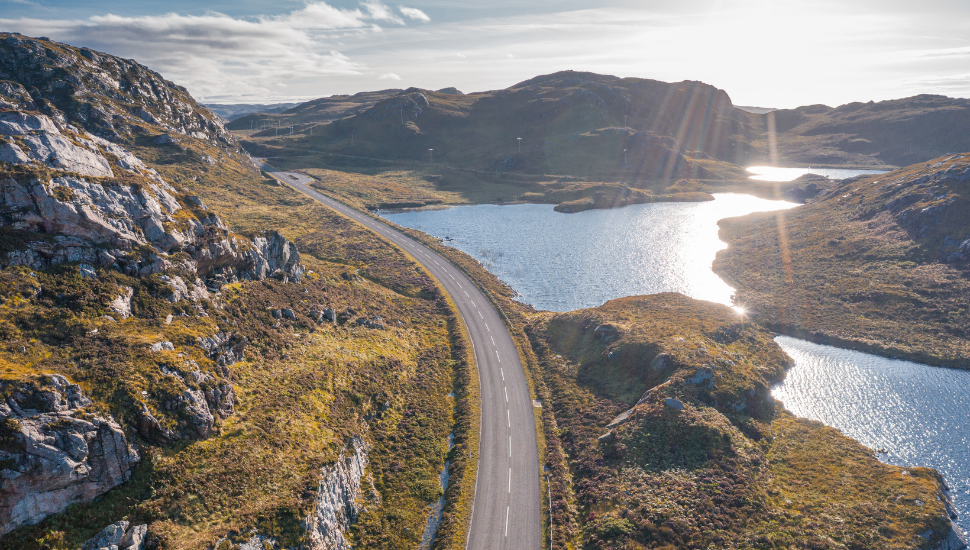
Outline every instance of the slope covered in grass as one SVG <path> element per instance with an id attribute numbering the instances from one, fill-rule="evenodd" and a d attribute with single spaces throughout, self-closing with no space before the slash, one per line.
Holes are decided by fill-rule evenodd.
<path id="1" fill-rule="evenodd" d="M 781 379 L 790 360 L 772 341 L 769 331 L 741 321 L 731 309 L 672 293 L 613 300 L 598 308 L 559 314 L 537 314 L 530 332 L 554 414 L 556 438 L 547 438 L 547 447 L 562 446 L 569 464 L 566 495 L 558 496 L 552 509 L 557 528 L 556 548 L 893 548 L 932 547 L 951 533 L 950 519 L 941 499 L 943 484 L 935 471 L 923 468 L 904 469 L 879 463 L 872 452 L 832 428 L 793 417 L 769 396 L 768 385 Z"/>

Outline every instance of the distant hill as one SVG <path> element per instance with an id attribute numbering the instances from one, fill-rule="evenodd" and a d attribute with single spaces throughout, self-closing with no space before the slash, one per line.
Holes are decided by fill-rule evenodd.
<path id="1" fill-rule="evenodd" d="M 352 95 L 336 95 L 313 100 L 299 104 L 291 104 L 290 108 L 283 110 L 265 110 L 253 111 L 232 121 L 226 128 L 232 130 L 248 130 L 253 127 L 274 126 L 278 124 L 282 127 L 323 124 L 359 113 L 374 106 L 377 102 L 396 95 L 401 92 L 400 88 L 368 92 L 362 92 Z"/>
<path id="2" fill-rule="evenodd" d="M 749 106 L 736 106 L 736 108 L 749 113 L 756 114 L 763 114 L 777 110 L 776 108 L 772 108 Z"/>
<path id="3" fill-rule="evenodd" d="M 233 121 L 249 114 L 256 113 L 281 113 L 300 104 L 298 103 L 277 103 L 275 104 L 206 104 L 207 108 L 214 113 L 229 121 Z"/>
<path id="4" fill-rule="evenodd" d="M 953 152 L 970 152 L 970 100 L 936 95 L 919 95 L 906 98 L 879 102 L 851 103 L 834 108 L 823 105 L 813 105 L 775 111 L 762 116 L 762 122 L 767 128 L 769 117 L 773 117 L 778 137 L 779 155 L 782 161 L 810 165 L 846 165 L 869 166 L 883 165 L 902 166 L 925 161 Z"/>
<path id="5" fill-rule="evenodd" d="M 352 115 L 315 129 L 310 137 L 308 128 L 296 128 L 306 134 L 298 139 L 249 141 L 245 145 L 256 154 L 285 155 L 287 150 L 322 153 L 400 161 L 430 161 L 433 148 L 435 162 L 473 170 L 543 174 L 562 174 L 593 178 L 645 182 L 672 180 L 685 177 L 707 177 L 727 164 L 742 164 L 757 153 L 749 144 L 748 114 L 734 108 L 727 92 L 697 81 L 669 83 L 646 79 L 617 77 L 583 72 L 566 71 L 526 80 L 507 89 L 458 95 L 415 88 L 402 91 L 385 91 L 386 97 Z M 312 101 L 279 116 L 292 123 L 311 119 Z M 276 130 L 268 130 L 251 137 L 273 138 Z M 244 118 L 228 126 L 238 129 Z M 328 98 L 316 104 L 324 106 L 334 98 Z"/>

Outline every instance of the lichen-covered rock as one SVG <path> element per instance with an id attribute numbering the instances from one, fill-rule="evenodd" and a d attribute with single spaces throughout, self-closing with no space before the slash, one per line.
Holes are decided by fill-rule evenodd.
<path id="1" fill-rule="evenodd" d="M 356 520 L 360 512 L 359 503 L 361 499 L 361 479 L 368 462 L 369 445 L 361 438 L 356 436 L 350 443 L 333 466 L 323 468 L 313 511 L 303 523 L 307 533 L 306 542 L 302 545 L 302 550 L 348 550 L 351 546 L 343 534 Z"/>
<path id="2" fill-rule="evenodd" d="M 256 259 L 254 272 L 259 279 L 271 277 L 300 282 L 304 274 L 304 269 L 300 262 L 300 254 L 297 249 L 296 245 L 286 239 L 279 233 L 275 231 L 268 231 L 265 237 L 254 238 L 254 245 L 259 254 Z"/>
<path id="3" fill-rule="evenodd" d="M 123 293 L 109 303 L 109 308 L 115 313 L 123 319 L 131 318 L 131 299 L 134 293 L 133 287 L 123 287 Z"/>
<path id="4" fill-rule="evenodd" d="M 145 540 L 147 533 L 147 525 L 130 526 L 129 522 L 122 520 L 108 526 L 97 535 L 89 540 L 82 546 L 80 550 L 144 550 Z"/>
<path id="5" fill-rule="evenodd" d="M 21 525 L 36 523 L 50 514 L 62 512 L 71 504 L 89 501 L 129 479 L 138 455 L 130 446 L 122 429 L 111 417 L 89 416 L 82 418 L 75 412 L 90 403 L 77 386 L 68 383 L 64 376 L 48 376 L 36 384 L 15 389 L 0 407 L 0 436 L 4 443 L 0 451 L 0 495 L 0 535 Z"/>
<path id="6" fill-rule="evenodd" d="M 203 337 L 198 338 L 199 346 L 205 350 L 211 359 L 215 361 L 221 367 L 227 367 L 245 359 L 245 349 L 248 344 L 248 339 L 244 336 L 233 333 L 221 333 L 221 332 L 207 338 Z"/>

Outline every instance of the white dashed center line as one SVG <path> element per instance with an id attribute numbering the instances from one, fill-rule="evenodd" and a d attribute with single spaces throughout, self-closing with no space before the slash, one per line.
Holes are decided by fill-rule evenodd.
<path id="1" fill-rule="evenodd" d="M 511 493 L 511 484 L 512 470 L 513 469 L 509 468 L 509 479 L 508 492 Z"/>
<path id="2" fill-rule="evenodd" d="M 512 449 L 511 436 L 509 436 L 509 455 L 511 458 L 512 454 Z"/>
<path id="3" fill-rule="evenodd" d="M 507 537 L 508 531 L 509 511 L 509 506 L 507 506 L 506 526 L 505 527 L 505 537 Z"/>
<path id="4" fill-rule="evenodd" d="M 480 317 L 480 318 L 484 319 L 484 317 L 483 317 L 481 312 L 479 311 L 477 311 Z"/>
<path id="5" fill-rule="evenodd" d="M 501 362 L 501 360 L 497 350 L 496 351 L 496 356 L 499 362 Z"/>
<path id="6" fill-rule="evenodd" d="M 500 366 L 500 372 L 502 376 L 503 381 L 505 380 L 504 377 L 504 368 L 503 370 Z"/>
<path id="7" fill-rule="evenodd" d="M 508 403 L 507 388 L 508 387 L 504 387 L 505 397 L 506 402 Z"/>
<path id="8" fill-rule="evenodd" d="M 507 410 L 508 427 L 510 428 L 510 413 L 508 409 Z"/>
<path id="9" fill-rule="evenodd" d="M 493 344 L 494 347 L 496 345 L 493 337 L 490 334 L 490 338 Z"/>
<path id="10" fill-rule="evenodd" d="M 470 297 L 467 292 L 468 291 L 463 291 L 466 296 L 466 297 Z"/>
<path id="11" fill-rule="evenodd" d="M 490 328 L 488 326 L 486 322 L 485 325 L 488 332 L 490 332 Z"/>

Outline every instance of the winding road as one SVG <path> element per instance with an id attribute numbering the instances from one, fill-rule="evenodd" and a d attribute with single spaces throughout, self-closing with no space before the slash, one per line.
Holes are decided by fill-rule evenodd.
<path id="1" fill-rule="evenodd" d="M 482 425 L 475 498 L 467 546 L 468 550 L 541 550 L 542 536 L 539 463 L 533 406 L 523 368 L 511 336 L 500 315 L 477 287 L 455 266 L 432 250 L 376 219 L 309 188 L 312 179 L 302 174 L 277 170 L 257 159 L 262 169 L 294 189 L 352 219 L 409 253 L 438 280 L 454 301 L 471 337 L 480 377 Z"/>

